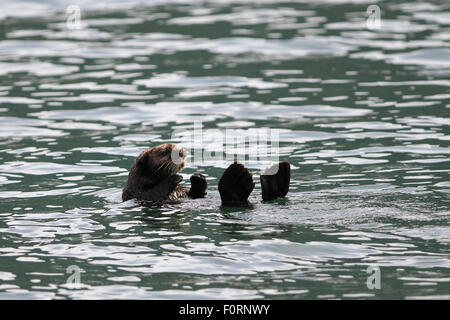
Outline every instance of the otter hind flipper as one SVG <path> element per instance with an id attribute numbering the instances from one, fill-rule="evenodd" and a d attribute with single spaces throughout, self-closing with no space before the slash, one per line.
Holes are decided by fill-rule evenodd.
<path id="1" fill-rule="evenodd" d="M 205 176 L 201 174 L 197 173 L 195 173 L 190 177 L 191 187 L 187 194 L 190 198 L 194 199 L 199 198 L 204 198 L 207 193 L 207 181 Z"/>
<path id="2" fill-rule="evenodd" d="M 252 174 L 241 164 L 237 162 L 233 162 L 225 171 L 220 179 L 218 187 L 222 203 L 222 206 L 248 206 L 248 198 L 250 194 L 253 190 L 255 185 L 252 178 Z"/>
<path id="3" fill-rule="evenodd" d="M 282 161 L 284 162 L 277 163 L 265 170 L 265 172 L 260 175 L 260 179 L 262 191 L 262 195 L 263 201 L 268 201 L 273 200 L 280 197 L 285 197 L 289 190 L 290 178 L 290 163 L 286 161 Z"/>

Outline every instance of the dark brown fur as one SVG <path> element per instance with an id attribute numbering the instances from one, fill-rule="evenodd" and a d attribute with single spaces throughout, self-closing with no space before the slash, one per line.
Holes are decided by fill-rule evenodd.
<path id="1" fill-rule="evenodd" d="M 289 191 L 290 175 L 290 165 L 288 161 L 285 161 L 278 163 L 278 169 L 276 173 L 271 175 L 263 174 L 260 175 L 260 179 L 262 191 L 262 197 L 264 201 L 268 201 L 273 200 L 277 198 L 284 198 Z"/>
<path id="2" fill-rule="evenodd" d="M 218 185 L 220 196 L 221 196 L 222 206 L 246 206 L 249 204 L 247 199 L 254 188 L 255 184 L 252 178 L 252 174 L 241 163 L 235 162 L 226 169 L 221 178 Z"/>

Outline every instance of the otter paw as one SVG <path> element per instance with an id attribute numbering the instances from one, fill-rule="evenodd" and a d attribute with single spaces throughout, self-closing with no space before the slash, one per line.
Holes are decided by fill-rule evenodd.
<path id="1" fill-rule="evenodd" d="M 241 163 L 235 162 L 226 169 L 221 178 L 219 182 L 218 187 L 222 203 L 222 206 L 244 206 L 248 205 L 248 200 L 247 200 L 255 185 L 252 178 L 252 174 Z"/>
<path id="2" fill-rule="evenodd" d="M 201 174 L 197 173 L 195 173 L 190 177 L 191 187 L 188 193 L 189 197 L 194 199 L 199 198 L 204 198 L 207 193 L 207 181 L 205 176 Z"/>
<path id="3" fill-rule="evenodd" d="M 262 191 L 262 195 L 263 201 L 269 201 L 275 199 L 279 197 L 285 197 L 288 192 L 289 188 L 290 180 L 290 165 L 288 161 L 284 161 L 279 163 L 275 164 L 268 168 L 260 175 L 260 179 Z"/>

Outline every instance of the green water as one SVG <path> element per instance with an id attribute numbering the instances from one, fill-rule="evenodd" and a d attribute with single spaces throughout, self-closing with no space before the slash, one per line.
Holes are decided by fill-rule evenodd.
<path id="1" fill-rule="evenodd" d="M 5 299 L 303 299 L 366 298 L 371 299 L 450 298 L 449 222 L 450 6 L 446 1 L 420 2 L 315 1 L 293 2 L 180 2 L 164 4 L 154 1 L 127 2 L 113 1 L 107 6 L 80 1 L 82 29 L 68 29 L 66 7 L 78 1 L 7 2 L 0 13 L 0 298 Z M 196 123 L 203 125 L 205 143 L 199 147 L 202 153 L 217 150 L 215 139 L 227 130 L 237 137 L 257 128 L 261 130 L 279 129 L 279 157 L 292 163 L 292 178 L 288 199 L 262 204 L 258 173 L 267 163 L 246 161 L 257 185 L 250 197 L 252 207 L 245 209 L 221 209 L 216 183 L 230 161 L 216 158 L 190 162 L 183 172 L 185 185 L 193 171 L 208 176 L 209 190 L 207 198 L 150 208 L 133 201 L 121 203 L 121 191 L 134 158 L 147 147 L 169 142 L 185 145 L 171 135 L 180 128 L 191 134 Z M 381 8 L 382 29 L 370 30 L 366 24 L 368 5 L 375 3 Z M 379 269 L 379 290 L 367 287 L 368 267 Z M 81 271 L 79 284 L 74 286 L 71 281 L 74 268 Z"/>

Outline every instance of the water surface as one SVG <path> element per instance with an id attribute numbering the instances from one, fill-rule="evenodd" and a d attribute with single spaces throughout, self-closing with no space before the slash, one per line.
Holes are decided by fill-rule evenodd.
<path id="1" fill-rule="evenodd" d="M 275 2 L 117 1 L 92 5 L 85 1 L 49 1 L 7 1 L 0 14 L 0 290 L 1 299 L 113 299 L 217 299 L 450 298 L 449 221 L 450 7 L 446 1 L 413 2 L 397 1 L 327 1 Z M 175 129 L 192 129 L 197 121 L 218 134 L 227 129 L 279 129 L 280 157 L 292 163 L 291 188 L 287 199 L 261 204 L 258 173 L 264 164 L 255 161 L 246 163 L 257 183 L 251 197 L 251 209 L 221 209 L 217 182 L 229 161 L 222 160 L 191 162 L 183 172 L 186 184 L 191 173 L 200 171 L 209 178 L 208 198 L 150 208 L 133 201 L 121 203 L 121 189 L 136 155 L 148 147 L 167 142 L 181 143 L 171 137 Z M 372 31 L 366 27 L 366 8 L 375 2 L 382 10 L 382 29 Z M 68 30 L 66 6 L 78 3 L 82 11 L 82 29 Z M 366 284 L 369 266 L 380 268 L 381 288 L 370 290 Z M 71 265 L 81 269 L 81 286 L 74 288 L 67 284 Z M 213 133 L 202 147 L 204 152 L 215 150 Z"/>

